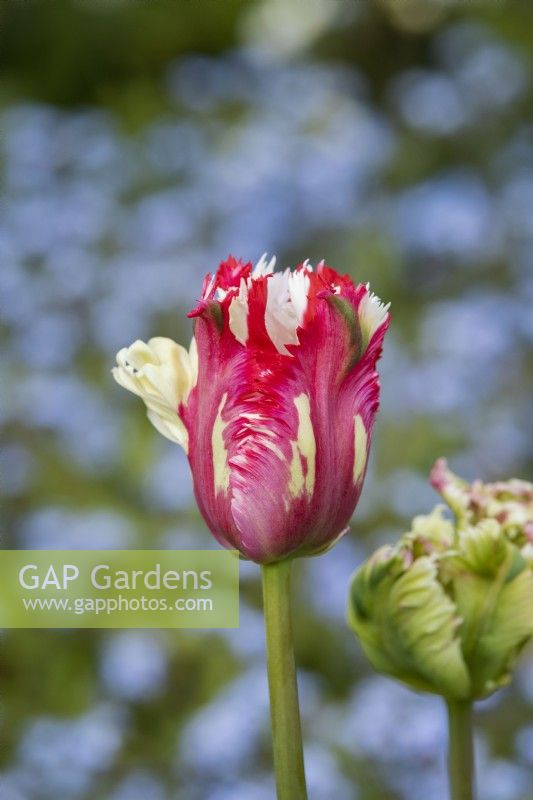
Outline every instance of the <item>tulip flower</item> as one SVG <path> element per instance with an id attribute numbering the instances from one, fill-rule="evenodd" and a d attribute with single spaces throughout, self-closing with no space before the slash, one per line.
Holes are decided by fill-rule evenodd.
<path id="1" fill-rule="evenodd" d="M 188 350 L 168 339 L 154 338 L 145 343 L 138 341 L 118 353 L 114 376 L 120 384 L 145 400 L 149 419 L 161 433 L 182 446 L 188 455 L 198 506 L 211 532 L 223 546 L 237 550 L 241 555 L 262 565 L 276 779 L 279 800 L 304 800 L 306 793 L 289 605 L 290 564 L 293 557 L 318 554 L 331 546 L 345 531 L 361 493 L 379 398 L 379 383 L 376 367 L 389 321 L 388 309 L 367 287 L 337 273 L 322 262 L 315 271 L 306 261 L 294 270 L 274 272 L 275 259 L 262 258 L 256 266 L 231 258 L 222 263 L 214 276 L 206 275 L 197 307 L 188 315 L 194 319 L 194 337 Z"/>
<path id="2" fill-rule="evenodd" d="M 440 694 L 447 700 L 450 714 L 450 774 L 453 800 L 472 800 L 470 708 L 473 701 L 486 697 L 509 682 L 518 655 L 533 636 L 533 549 L 531 538 L 533 485 L 517 480 L 488 484 L 477 481 L 470 485 L 453 474 L 441 458 L 432 470 L 431 482 L 449 503 L 456 516 L 453 521 L 446 516 L 441 505 L 429 515 L 416 517 L 409 532 L 394 546 L 383 546 L 356 572 L 352 580 L 349 607 L 349 621 L 370 661 L 377 670 L 400 680 L 415 689 Z"/>
<path id="3" fill-rule="evenodd" d="M 145 400 L 150 420 L 159 431 L 182 446 L 188 454 L 197 502 L 208 527 L 222 545 L 239 551 L 244 557 L 265 564 L 291 556 L 313 555 L 329 547 L 346 529 L 362 490 L 379 393 L 376 365 L 389 321 L 388 309 L 366 287 L 338 274 L 322 263 L 315 272 L 306 262 L 293 271 L 273 272 L 274 260 L 261 259 L 253 272 L 251 265 L 229 258 L 213 277 L 206 276 L 200 302 L 190 316 L 195 319 L 195 334 L 189 352 L 169 339 L 153 338 L 146 344 L 139 341 L 117 354 L 116 381 Z"/>

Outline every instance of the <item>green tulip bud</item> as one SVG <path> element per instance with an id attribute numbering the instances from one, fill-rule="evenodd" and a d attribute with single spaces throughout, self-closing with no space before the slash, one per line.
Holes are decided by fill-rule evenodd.
<path id="1" fill-rule="evenodd" d="M 516 535 L 516 530 L 495 519 L 485 518 L 472 524 L 464 517 L 456 527 L 446 518 L 442 507 L 438 507 L 429 515 L 415 518 L 412 527 L 395 546 L 381 548 L 355 573 L 351 585 L 349 605 L 349 623 L 358 636 L 366 655 L 377 670 L 396 678 L 416 689 L 437 693 L 454 700 L 470 700 L 486 696 L 508 681 L 517 655 L 533 633 L 533 546 Z"/>

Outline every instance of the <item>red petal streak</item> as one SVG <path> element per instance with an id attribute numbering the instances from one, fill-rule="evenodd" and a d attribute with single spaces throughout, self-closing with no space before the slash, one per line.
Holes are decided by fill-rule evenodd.
<path id="1" fill-rule="evenodd" d="M 247 346 L 250 350 L 250 355 L 259 370 L 271 368 L 270 359 L 274 359 L 274 364 L 278 363 L 276 356 L 279 354 L 266 330 L 265 317 L 269 275 L 253 280 L 248 290 L 248 339 Z"/>

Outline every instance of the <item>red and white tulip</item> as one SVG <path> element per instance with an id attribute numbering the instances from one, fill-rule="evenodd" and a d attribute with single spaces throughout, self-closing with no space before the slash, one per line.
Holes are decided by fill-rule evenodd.
<path id="1" fill-rule="evenodd" d="M 388 309 L 369 290 L 368 285 L 354 285 L 349 276 L 341 276 L 322 262 L 315 271 L 306 261 L 293 271 L 273 272 L 275 260 L 261 259 L 255 268 L 230 257 L 213 276 L 206 276 L 199 305 L 188 315 L 195 319 L 194 339 L 189 352 L 168 339 L 157 338 L 119 351 L 114 375 L 118 382 L 144 399 L 150 419 L 160 432 L 182 445 L 188 454 L 198 505 L 211 531 L 222 545 L 239 550 L 245 557 L 264 564 L 290 556 L 315 554 L 329 547 L 344 532 L 361 493 L 366 468 L 374 419 L 379 403 L 379 382 L 376 367 L 389 321 Z"/>

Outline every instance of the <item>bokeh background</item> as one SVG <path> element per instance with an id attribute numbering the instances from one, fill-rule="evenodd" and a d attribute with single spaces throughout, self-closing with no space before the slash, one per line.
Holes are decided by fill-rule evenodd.
<path id="1" fill-rule="evenodd" d="M 113 384 L 110 373 L 116 351 L 136 338 L 165 335 L 187 342 L 191 330 L 185 315 L 197 298 L 202 276 L 230 253 L 255 261 L 263 252 L 276 253 L 283 265 L 323 258 L 392 301 L 393 322 L 382 363 L 383 399 L 366 487 L 349 536 L 326 556 L 297 564 L 295 621 L 311 800 L 445 800 L 445 716 L 438 699 L 416 695 L 372 673 L 344 623 L 346 585 L 351 572 L 372 549 L 404 532 L 410 517 L 437 502 L 426 475 L 437 454 L 469 478 L 531 477 L 533 292 L 533 6 L 527 2 L 400 0 L 225 0 L 29 2 L 6 1 L 0 7 L 0 104 L 2 195 L 0 226 L 2 546 L 25 548 L 214 547 L 194 506 L 185 455 L 150 428 L 140 403 Z M 10 631 L 0 635 L 0 796 L 5 800 L 271 800 L 273 795 L 258 569 L 243 562 L 241 628 L 233 631 Z M 533 800 L 533 658 L 523 658 L 515 683 L 477 709 L 480 800 Z"/>

